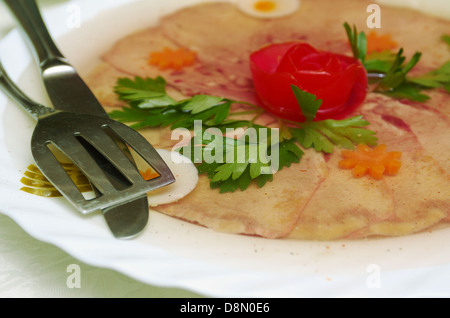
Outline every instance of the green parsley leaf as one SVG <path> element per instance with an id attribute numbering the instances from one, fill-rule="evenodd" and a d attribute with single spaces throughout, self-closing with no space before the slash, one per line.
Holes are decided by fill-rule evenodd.
<path id="1" fill-rule="evenodd" d="M 196 95 L 191 98 L 191 99 L 187 101 L 187 103 L 183 105 L 182 109 L 185 111 L 189 111 L 194 115 L 202 112 L 218 105 L 226 99 L 223 98 L 214 96 L 204 95 Z"/>
<path id="2" fill-rule="evenodd" d="M 293 87 L 294 94 L 298 97 L 299 104 L 307 120 L 303 123 L 298 124 L 299 128 L 290 128 L 291 134 L 304 148 L 313 148 L 317 151 L 322 151 L 328 153 L 333 153 L 335 146 L 348 149 L 353 149 L 355 144 L 361 144 L 376 145 L 376 141 L 375 132 L 363 128 L 370 124 L 360 116 L 358 116 L 342 120 L 333 120 L 331 119 L 319 121 L 314 121 L 316 114 L 323 101 L 316 99 L 316 96 L 303 91 L 297 87 Z"/>
<path id="3" fill-rule="evenodd" d="M 353 149 L 356 144 L 366 144 L 372 146 L 376 145 L 377 139 L 374 132 L 364 128 L 370 124 L 361 117 L 363 116 L 357 116 L 348 119 L 340 120 L 327 120 L 316 122 L 310 122 L 305 127 L 310 137 L 299 142 L 307 148 L 313 147 L 317 150 L 323 151 L 328 153 L 332 153 L 335 146 L 340 148 Z"/>
<path id="4" fill-rule="evenodd" d="M 196 95 L 189 99 L 177 101 L 168 96 L 166 92 L 166 81 L 161 77 L 144 79 L 136 76 L 134 80 L 127 78 L 119 78 L 114 90 L 121 100 L 127 101 L 131 107 L 125 107 L 120 110 L 113 111 L 108 115 L 112 118 L 122 122 L 131 123 L 130 126 L 135 129 L 140 129 L 148 127 L 160 127 L 170 126 L 171 129 L 182 128 L 193 129 L 195 121 L 201 120 L 206 126 L 219 126 L 224 129 L 231 127 L 240 127 L 248 125 L 249 121 L 235 120 L 227 120 L 232 104 L 239 102 L 220 97 L 205 95 Z"/>
<path id="5" fill-rule="evenodd" d="M 411 77 L 407 75 L 417 64 L 421 57 L 421 52 L 416 52 L 410 60 L 405 64 L 406 59 L 403 55 L 403 49 L 400 49 L 391 63 L 389 60 L 389 56 L 387 53 L 379 60 L 375 59 L 365 66 L 378 67 L 378 70 L 384 73 L 384 76 L 378 84 L 374 91 L 396 98 L 408 99 L 413 101 L 424 102 L 430 98 L 422 92 L 424 89 L 436 87 L 443 85 L 440 81 L 447 79 L 443 76 L 443 71 L 439 72 L 434 71 L 419 77 Z M 387 68 L 389 65 L 389 68 L 384 70 L 381 68 Z"/>
<path id="6" fill-rule="evenodd" d="M 297 144 L 297 140 L 294 138 L 287 140 L 283 140 L 279 145 L 279 168 L 280 170 L 285 167 L 290 167 L 294 163 L 299 163 L 304 154 L 304 153 L 301 149 Z"/>
<path id="7" fill-rule="evenodd" d="M 430 98 L 429 96 L 423 93 L 423 90 L 437 88 L 441 87 L 450 92 L 448 88 L 450 85 L 450 61 L 445 63 L 439 68 L 422 75 L 413 77 L 406 75 L 414 66 L 420 57 L 417 53 L 405 67 L 398 66 L 401 60 L 397 58 L 396 64 L 392 66 L 390 71 L 386 74 L 386 78 L 381 82 L 379 87 L 375 90 L 387 95 L 396 98 L 404 98 L 420 102 L 424 102 Z M 397 66 L 399 70 L 396 72 L 392 70 Z"/>
<path id="8" fill-rule="evenodd" d="M 238 163 L 232 162 L 234 163 L 226 163 L 217 167 L 214 172 L 214 176 L 212 177 L 211 181 L 214 182 L 224 181 L 230 178 L 234 180 L 238 179 L 243 173 L 247 168 L 249 164 L 248 162 L 242 163 Z"/>
<path id="9" fill-rule="evenodd" d="M 405 82 L 396 87 L 395 89 L 383 91 L 382 93 L 385 95 L 398 99 L 407 99 L 418 102 L 423 102 L 427 101 L 430 97 L 427 95 L 422 93 L 423 89 L 423 87 L 421 87 L 412 83 Z"/>
<path id="10" fill-rule="evenodd" d="M 345 23 L 344 25 L 354 57 L 360 59 L 367 71 L 370 82 L 378 84 L 374 91 L 396 98 L 403 98 L 420 102 L 424 102 L 430 98 L 421 91 L 428 89 L 441 87 L 450 92 L 449 62 L 445 64 L 440 68 L 430 72 L 421 76 L 411 77 L 407 75 L 418 63 L 422 54 L 417 51 L 407 63 L 402 48 L 396 53 L 387 50 L 382 52 L 374 52 L 367 55 L 367 37 L 361 33 L 358 33 L 355 26 L 352 29 L 349 24 Z M 440 38 L 450 45 L 450 35 L 444 35 Z"/>
<path id="11" fill-rule="evenodd" d="M 450 84 L 450 60 L 444 64 L 439 68 L 435 70 L 429 72 L 421 76 L 413 77 L 409 77 L 408 80 L 409 82 L 417 84 L 426 88 L 436 88 L 445 86 Z"/>
<path id="12" fill-rule="evenodd" d="M 130 102 L 131 105 L 141 108 L 147 108 L 162 107 L 176 104 L 176 101 L 166 94 L 166 82 L 161 76 L 154 79 L 148 78 L 144 79 L 139 77 L 135 77 L 134 80 L 127 78 L 118 79 L 117 84 L 114 88 L 115 92 L 119 97 L 119 99 Z"/>
<path id="13" fill-rule="evenodd" d="M 129 123 L 134 122 L 140 122 L 147 117 L 149 113 L 147 110 L 143 110 L 135 107 L 123 107 L 122 110 L 115 110 L 109 113 L 109 116 L 113 119 L 117 120 L 121 122 Z"/>
<path id="14" fill-rule="evenodd" d="M 316 98 L 316 96 L 300 89 L 300 88 L 294 85 L 291 85 L 291 90 L 292 88 L 294 94 L 301 109 L 302 113 L 305 117 L 307 121 L 313 121 L 322 103 L 322 100 Z"/>
<path id="15" fill-rule="evenodd" d="M 441 39 L 450 46 L 450 35 L 446 34 L 442 35 Z"/>
<path id="16" fill-rule="evenodd" d="M 410 61 L 405 64 L 406 57 L 403 56 L 403 49 L 400 49 L 397 54 L 391 66 L 378 86 L 378 90 L 391 90 L 405 83 L 408 72 L 417 64 L 421 57 L 421 53 L 418 52 L 414 54 Z"/>
<path id="17" fill-rule="evenodd" d="M 180 110 L 181 107 L 171 106 L 160 108 L 150 108 L 142 109 L 135 107 L 123 107 L 122 110 L 115 110 L 108 114 L 111 118 L 125 123 L 133 123 L 129 126 L 135 129 L 141 129 L 149 127 L 157 127 L 159 126 L 164 127 L 172 125 L 173 126 L 184 118 L 189 118 L 189 113 L 186 113 Z"/>
<path id="18" fill-rule="evenodd" d="M 367 52 L 367 38 L 364 32 L 362 32 L 358 33 L 355 25 L 352 29 L 349 24 L 345 21 L 344 26 L 344 27 L 347 33 L 348 38 L 353 54 L 355 58 L 360 60 L 363 64 L 365 60 Z"/>
<path id="19" fill-rule="evenodd" d="M 391 67 L 396 58 L 396 54 L 391 51 L 387 50 L 386 51 L 378 52 L 377 51 L 373 52 L 367 56 L 365 61 L 364 66 L 369 73 L 374 72 L 387 73 Z"/>
<path id="20" fill-rule="evenodd" d="M 209 142 L 192 139 L 189 145 L 179 149 L 180 153 L 188 157 L 194 162 L 202 162 L 196 166 L 200 174 L 206 173 L 210 181 L 211 188 L 218 188 L 221 193 L 235 191 L 239 189 L 243 191 L 254 181 L 259 188 L 263 186 L 269 181 L 273 181 L 273 168 L 279 170 L 284 167 L 288 167 L 293 163 L 298 163 L 303 155 L 303 151 L 296 145 L 294 139 L 281 141 L 273 140 L 271 136 L 265 138 L 257 134 L 257 143 L 249 141 L 244 137 L 237 139 L 221 136 L 217 136 Z M 206 159 L 212 156 L 216 160 Z M 278 164 L 278 166 L 272 168 L 272 164 Z M 272 150 L 278 151 L 274 154 Z M 197 157 L 200 153 L 201 158 Z M 272 156 L 278 156 L 274 159 Z"/>
<path id="21" fill-rule="evenodd" d="M 446 91 L 450 93 L 450 83 L 446 83 L 448 84 L 444 84 L 443 87 Z"/>

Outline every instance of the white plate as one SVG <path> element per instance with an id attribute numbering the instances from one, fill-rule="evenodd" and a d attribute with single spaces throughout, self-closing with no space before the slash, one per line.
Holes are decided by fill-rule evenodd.
<path id="1" fill-rule="evenodd" d="M 329 297 L 450 296 L 448 281 L 450 274 L 450 230 L 446 229 L 405 237 L 374 240 L 326 242 L 311 242 L 264 239 L 218 233 L 152 212 L 149 224 L 143 235 L 133 241 L 120 241 L 113 238 L 100 214 L 83 217 L 63 200 L 36 197 L 20 191 L 20 179 L 25 169 L 32 161 L 29 149 L 29 140 L 35 123 L 19 108 L 0 95 L 1 126 L 0 131 L 0 212 L 10 217 L 34 238 L 53 244 L 87 264 L 115 270 L 139 281 L 157 286 L 182 288 L 212 297 Z M 62 51 L 83 74 L 97 62 L 97 56 L 119 38 L 134 30 L 156 22 L 158 17 L 184 5 L 202 2 L 198 0 L 132 1 L 85 1 L 79 0 L 46 12 L 45 18 Z M 1 58 L 7 69 L 27 93 L 42 103 L 47 102 L 36 68 L 19 32 L 14 31 L 0 43 Z M 75 18 L 81 17 L 81 28 L 76 28 Z"/>

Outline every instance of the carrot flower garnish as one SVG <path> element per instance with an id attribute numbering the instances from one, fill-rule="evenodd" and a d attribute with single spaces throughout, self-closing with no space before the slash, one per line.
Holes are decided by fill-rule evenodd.
<path id="1" fill-rule="evenodd" d="M 398 44 L 393 40 L 391 35 L 390 34 L 386 34 L 380 35 L 377 33 L 373 31 L 371 31 L 367 36 L 367 54 L 369 54 L 375 52 L 383 52 L 381 51 L 391 50 L 396 48 Z"/>
<path id="2" fill-rule="evenodd" d="M 156 178 L 160 176 L 157 172 L 152 170 L 153 169 L 148 169 L 145 171 L 139 171 L 144 180 L 148 181 L 149 180 Z"/>
<path id="3" fill-rule="evenodd" d="M 173 50 L 169 48 L 165 48 L 161 51 L 157 52 L 152 52 L 150 55 L 149 64 L 158 66 L 162 70 L 171 68 L 177 70 L 179 70 L 186 66 L 189 66 L 194 64 L 196 57 L 196 53 L 184 48 L 180 48 L 176 50 Z"/>
<path id="4" fill-rule="evenodd" d="M 342 156 L 344 159 L 339 162 L 339 167 L 343 169 L 353 169 L 353 173 L 354 177 L 361 177 L 368 174 L 375 179 L 381 179 L 385 173 L 385 175 L 396 175 L 401 167 L 400 156 L 401 158 L 401 152 L 386 152 L 386 145 L 380 145 L 374 148 L 361 144 L 354 151 L 346 150 L 342 151 Z"/>

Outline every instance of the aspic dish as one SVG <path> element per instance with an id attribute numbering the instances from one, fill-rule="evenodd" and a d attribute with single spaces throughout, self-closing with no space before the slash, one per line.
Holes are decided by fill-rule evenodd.
<path id="1" fill-rule="evenodd" d="M 411 295 L 442 295 L 448 292 L 441 279 L 447 274 L 446 229 L 389 239 L 353 240 L 341 240 L 321 242 L 306 240 L 267 240 L 255 237 L 219 233 L 169 217 L 151 210 L 149 227 L 138 239 L 128 242 L 118 242 L 110 236 L 100 216 L 82 218 L 60 201 L 28 195 L 18 190 L 20 186 L 19 179 L 30 160 L 26 151 L 28 122 L 11 106 L 4 109 L 7 118 L 16 118 L 13 126 L 10 119 L 5 125 L 6 150 L 3 159 L 3 175 L 8 182 L 2 185 L 8 195 L 2 199 L 2 212 L 10 216 L 28 232 L 37 238 L 60 247 L 81 260 L 101 267 L 112 268 L 144 282 L 164 286 L 176 286 L 215 296 L 280 296 Z M 182 2 L 168 1 L 163 8 L 155 8 L 148 2 L 138 2 L 95 16 L 94 21 L 82 23 L 82 28 L 57 41 L 71 60 L 86 73 L 95 67 L 97 57 L 108 50 L 119 38 L 150 25 L 157 25 L 157 12 L 167 15 L 190 4 L 196 4 L 201 1 Z M 376 289 L 367 287 L 366 280 L 371 273 L 367 271 L 370 264 L 376 264 L 381 271 L 382 288 Z M 27 69 L 24 87 L 46 102 L 36 84 L 38 80 L 32 69 Z M 17 48 L 11 59 L 17 58 L 16 66 L 25 65 L 18 62 L 26 58 L 22 52 L 21 39 L 16 33 L 4 45 Z M 106 97 L 117 97 L 110 88 L 116 85 L 116 79 L 125 75 L 119 72 L 97 91 L 102 99 Z M 65 24 L 65 8 L 61 8 L 61 12 L 55 12 L 54 30 L 62 30 L 60 26 Z M 88 1 L 82 5 L 82 10 L 94 16 L 95 9 L 89 9 L 93 3 Z M 338 21 L 339 29 L 335 31 L 345 40 L 345 30 L 342 36 L 342 21 Z M 22 74 L 23 68 L 17 70 L 16 75 Z M 446 52 L 445 44 L 441 49 Z"/>
<path id="2" fill-rule="evenodd" d="M 382 28 L 369 27 L 370 1 L 303 1 L 280 17 L 256 17 L 232 3 L 210 3 L 192 6 L 163 17 L 157 25 L 124 37 L 102 56 L 104 62 L 87 78 L 94 91 L 113 117 L 133 124 L 154 144 L 162 148 L 174 149 L 184 142 L 172 137 L 177 129 L 193 130 L 194 119 L 208 121 L 201 129 L 221 128 L 278 128 L 279 169 L 273 174 L 251 173 L 261 162 L 209 164 L 199 160 L 199 182 L 193 191 L 177 202 L 153 208 L 159 212 L 222 232 L 276 238 L 323 240 L 405 235 L 428 230 L 446 223 L 450 205 L 449 156 L 449 48 L 446 42 L 450 22 L 404 9 L 385 7 L 381 8 Z M 155 86 L 162 87 L 163 100 L 147 96 Z M 410 28 L 415 23 L 422 26 L 423 38 L 420 42 Z M 190 98 L 178 114 L 175 103 Z M 199 140 L 213 148 L 217 139 Z M 374 83 L 373 76 L 386 76 Z M 313 110 L 314 99 L 320 104 Z M 195 102 L 204 108 L 195 109 Z M 272 2 L 256 1 L 260 5 Z"/>

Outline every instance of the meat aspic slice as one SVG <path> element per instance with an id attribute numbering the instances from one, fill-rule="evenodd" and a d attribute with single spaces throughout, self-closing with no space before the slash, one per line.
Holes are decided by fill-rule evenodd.
<path id="1" fill-rule="evenodd" d="M 277 238 L 325 240 L 405 235 L 421 231 L 448 220 L 450 211 L 449 94 L 442 91 L 428 91 L 431 99 L 422 104 L 401 101 L 378 94 L 369 94 L 359 111 L 371 124 L 369 128 L 377 132 L 380 144 L 386 144 L 388 151 L 402 151 L 402 167 L 397 176 L 374 180 L 367 177 L 354 178 L 350 171 L 338 169 L 340 150 L 328 156 L 306 149 L 302 161 L 280 171 L 261 189 L 252 186 L 243 192 L 223 193 L 210 189 L 209 181 L 203 174 L 196 189 L 180 201 L 155 208 L 157 211 L 222 232 Z M 88 83 L 104 105 L 114 107 L 122 105 L 113 94 L 113 87 L 118 77 L 150 77 L 163 76 L 167 81 L 170 92 L 181 96 L 197 94 L 216 95 L 238 100 L 255 102 L 247 60 L 249 53 L 267 43 L 294 40 L 308 41 L 318 48 L 351 55 L 344 30 L 340 26 L 346 21 L 367 32 L 365 11 L 370 1 L 324 0 L 303 0 L 301 10 L 283 19 L 260 20 L 244 15 L 230 3 L 208 3 L 184 9 L 162 18 L 159 25 L 137 32 L 118 41 L 103 57 L 104 62 L 86 78 Z M 411 10 L 383 7 L 383 33 L 389 33 L 404 48 L 407 57 L 418 51 L 424 52 L 416 72 L 425 72 L 440 65 L 448 59 L 448 47 L 436 38 L 450 29 L 450 22 L 421 14 Z M 148 63 L 149 53 L 167 48 L 187 48 L 197 52 L 197 60 L 195 64 L 180 71 L 162 70 Z M 173 145 L 168 128 L 162 129 L 155 128 L 140 131 L 155 147 L 170 149 Z M 411 32 L 411 25 L 417 26 L 417 32 Z M 425 34 L 417 42 L 417 33 Z"/>
<path id="2" fill-rule="evenodd" d="M 419 135 L 423 130 L 433 132 L 433 124 L 442 120 L 440 115 L 428 109 L 418 109 L 412 106 L 378 94 L 370 94 L 361 111 L 362 115 L 371 123 L 370 128 L 376 131 L 380 144 L 386 144 L 387 148 L 402 152 L 402 167 L 396 176 L 375 180 L 368 178 L 353 178 L 349 172 L 338 168 L 339 153 L 333 154 L 328 162 L 328 176 L 303 211 L 295 228 L 288 237 L 294 239 L 318 239 L 325 240 L 347 238 L 363 238 L 373 236 L 395 236 L 416 233 L 446 220 L 450 210 L 450 190 L 449 173 L 445 169 L 444 162 L 439 162 L 438 157 L 450 158 L 448 139 L 441 144 L 441 150 L 438 154 L 429 144 L 430 140 L 420 139 Z M 417 135 L 414 131 L 414 123 L 421 118 L 426 118 L 427 122 L 423 120 Z"/>
<path id="3" fill-rule="evenodd" d="M 196 223 L 220 232 L 261 236 L 268 238 L 282 238 L 292 231 L 302 211 L 327 175 L 327 169 L 322 155 L 308 150 L 300 163 L 292 165 L 289 169 L 283 169 L 276 173 L 273 181 L 268 183 L 261 189 L 254 184 L 244 191 L 238 191 L 231 193 L 220 193 L 216 190 L 211 190 L 208 179 L 202 175 L 196 189 L 189 195 L 175 203 L 164 206 L 155 207 L 156 210 L 169 215 Z"/>
<path id="4" fill-rule="evenodd" d="M 379 125 L 378 135 L 381 140 L 392 145 L 392 148 L 398 149 L 403 152 L 401 172 L 395 178 L 388 178 L 384 180 L 391 190 L 394 206 L 392 217 L 369 226 L 365 235 L 403 235 L 422 231 L 447 219 L 450 212 L 450 173 L 449 169 L 450 147 L 450 140 L 441 136 L 449 136 L 448 125 L 440 114 L 425 107 L 419 108 L 387 98 L 379 95 L 376 99 L 368 101 L 368 105 L 375 105 L 371 113 L 364 114 L 373 125 Z M 435 134 L 435 138 L 430 137 Z"/>
<path id="5" fill-rule="evenodd" d="M 165 69 L 161 69 L 149 63 L 150 56 L 152 52 L 159 52 L 167 48 L 174 50 L 186 47 L 181 47 L 175 42 L 165 36 L 160 26 L 156 26 L 145 30 L 139 31 L 117 42 L 112 49 L 107 52 L 103 55 L 103 60 L 110 65 L 118 70 L 131 77 L 137 76 L 154 78 L 158 76 L 162 76 L 170 86 L 174 87 L 184 95 L 191 96 L 197 94 L 207 94 L 219 96 L 225 96 L 232 99 L 239 100 L 247 99 L 246 101 L 251 102 L 255 101 L 253 94 L 249 94 L 249 85 L 242 87 L 235 85 L 223 75 L 223 72 L 217 65 L 203 62 L 200 55 L 194 65 L 185 67 L 181 70 Z"/>

